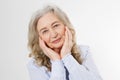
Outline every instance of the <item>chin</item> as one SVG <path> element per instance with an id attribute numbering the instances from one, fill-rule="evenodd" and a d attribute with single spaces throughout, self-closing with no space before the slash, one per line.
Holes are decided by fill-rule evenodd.
<path id="1" fill-rule="evenodd" d="M 62 48 L 63 44 L 63 42 L 61 42 L 57 44 L 53 44 L 52 43 L 51 48 L 56 49 Z"/>
<path id="2" fill-rule="evenodd" d="M 53 47 L 57 49 L 62 48 L 63 45 L 56 45 Z"/>

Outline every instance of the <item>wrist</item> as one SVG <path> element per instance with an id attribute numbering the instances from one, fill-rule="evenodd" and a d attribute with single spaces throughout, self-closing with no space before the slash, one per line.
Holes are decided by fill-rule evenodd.
<path id="1" fill-rule="evenodd" d="M 51 58 L 52 61 L 58 61 L 62 59 L 59 57 L 54 57 L 56 58 Z"/>
<path id="2" fill-rule="evenodd" d="M 71 54 L 71 52 L 67 52 L 67 54 L 65 54 L 61 55 L 61 59 L 62 59 L 67 56 Z"/>

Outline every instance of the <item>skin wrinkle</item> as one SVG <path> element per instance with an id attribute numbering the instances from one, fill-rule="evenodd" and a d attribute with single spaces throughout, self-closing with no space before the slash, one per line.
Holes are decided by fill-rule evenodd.
<path id="1" fill-rule="evenodd" d="M 42 33 L 43 32 L 39 32 L 41 33 L 40 35 L 41 39 L 46 43 L 44 44 L 47 44 L 49 48 L 53 48 L 52 49 L 60 52 L 61 51 L 57 49 L 60 49 L 62 47 L 64 40 L 65 27 L 63 23 L 62 25 L 62 22 L 59 21 L 56 17 L 56 16 L 51 13 L 48 13 L 46 14 L 41 18 L 38 20 L 37 29 L 38 31 L 41 31 L 41 29 L 44 33 L 44 29 L 46 32 L 45 33 L 47 34 Z M 61 44 L 57 43 L 59 44 L 54 44 L 53 41 L 54 41 L 59 38 L 60 38 L 61 38 L 62 41 Z M 60 25 L 57 25 L 57 27 L 55 26 L 54 28 L 54 24 L 56 23 Z"/>
<path id="2" fill-rule="evenodd" d="M 47 7 L 42 10 L 38 10 L 34 16 L 32 18 L 29 25 L 29 31 L 28 44 L 29 48 L 30 46 L 31 52 L 29 56 L 34 58 L 36 63 L 40 66 L 44 66 L 47 67 L 48 70 L 51 70 L 51 65 L 50 61 L 51 57 L 53 59 L 51 55 L 51 52 L 49 51 L 53 51 L 53 54 L 54 52 L 56 56 L 56 53 L 60 55 L 57 55 L 57 59 L 61 59 L 63 57 L 69 52 L 71 52 L 72 56 L 81 64 L 82 63 L 82 59 L 80 57 L 80 53 L 77 48 L 77 45 L 75 39 L 75 31 L 66 14 L 61 10 L 58 7 L 54 6 L 50 6 L 48 7 Z M 65 42 L 65 37 L 66 38 L 68 37 L 64 36 L 69 34 L 69 32 L 69 30 L 72 37 L 72 39 L 71 40 L 66 41 L 67 43 L 68 42 L 67 45 Z M 45 44 L 45 46 L 48 48 L 44 48 L 48 50 L 45 50 L 48 52 L 46 56 L 46 52 L 44 50 L 40 45 L 40 39 L 43 40 L 43 44 L 44 43 L 42 46 Z M 73 42 L 73 45 L 71 49 L 69 46 L 71 46 L 68 44 L 72 44 L 71 42 L 72 41 Z M 40 28 L 43 28 L 41 27 L 46 27 L 46 29 L 44 29 L 41 31 L 40 32 Z M 65 27 L 69 28 L 68 29 L 67 34 L 64 33 L 66 33 L 66 29 Z M 58 29 L 57 26 L 62 26 L 62 27 Z M 45 35 L 40 35 L 43 33 L 45 33 Z M 53 18 L 57 19 L 54 21 L 53 21 L 54 19 Z M 59 41 L 58 39 L 60 39 L 60 43 Z M 54 40 L 58 40 L 58 42 L 56 41 Z M 49 16 L 53 15 L 52 16 L 52 17 Z M 68 36 L 69 40 L 71 38 L 69 38 Z M 45 18 L 46 15 L 46 20 Z M 40 24 L 43 23 L 42 25 Z M 55 28 L 53 27 L 56 26 Z M 46 34 L 47 31 L 47 36 Z M 66 46 L 67 46 L 67 47 L 63 47 Z M 69 43 L 68 41 L 69 41 L 70 41 Z M 52 21 L 54 22 L 51 22 Z M 63 29 L 64 28 L 64 31 Z M 48 55 L 50 56 L 47 56 Z"/>

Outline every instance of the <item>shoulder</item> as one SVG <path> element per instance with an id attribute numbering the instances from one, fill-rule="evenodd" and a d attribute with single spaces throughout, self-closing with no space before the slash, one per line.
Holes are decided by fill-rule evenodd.
<path id="1" fill-rule="evenodd" d="M 47 70 L 47 68 L 43 66 L 40 66 L 36 64 L 35 59 L 32 59 L 32 58 L 28 60 L 27 66 L 28 70 L 39 70 L 43 72 Z"/>
<path id="2" fill-rule="evenodd" d="M 49 76 L 47 76 L 51 73 L 49 72 L 48 72 L 46 67 L 42 66 L 39 66 L 36 64 L 34 59 L 30 59 L 27 64 L 27 67 L 31 80 L 38 80 L 39 79 L 44 80 L 48 80 Z"/>
<path id="3" fill-rule="evenodd" d="M 86 57 L 89 53 L 89 46 L 87 45 L 78 45 L 78 48 L 80 52 L 81 56 L 83 59 L 86 58 Z"/>

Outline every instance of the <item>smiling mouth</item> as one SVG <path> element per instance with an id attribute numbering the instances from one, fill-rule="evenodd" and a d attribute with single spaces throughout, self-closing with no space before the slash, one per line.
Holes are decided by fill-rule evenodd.
<path id="1" fill-rule="evenodd" d="M 56 43 L 60 42 L 61 38 L 58 39 L 53 41 L 52 43 Z"/>

